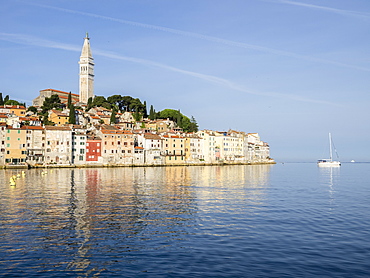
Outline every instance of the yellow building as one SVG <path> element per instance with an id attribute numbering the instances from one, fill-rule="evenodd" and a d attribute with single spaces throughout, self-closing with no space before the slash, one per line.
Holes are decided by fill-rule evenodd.
<path id="1" fill-rule="evenodd" d="M 50 121 L 54 122 L 56 126 L 61 126 L 65 124 L 68 124 L 69 120 L 69 115 L 63 113 L 57 110 L 51 110 L 49 113 L 49 118 L 48 116 L 49 121 Z"/>
<path id="2" fill-rule="evenodd" d="M 166 164 L 168 165 L 181 164 L 185 163 L 185 138 L 181 136 L 177 135 L 164 135 L 163 138 L 163 146 L 165 154 L 166 160 Z"/>
<path id="3" fill-rule="evenodd" d="M 6 145 L 5 163 L 8 164 L 22 164 L 26 162 L 27 153 L 26 146 L 26 130 L 18 128 L 13 128 L 9 126 L 6 129 L 5 137 Z"/>

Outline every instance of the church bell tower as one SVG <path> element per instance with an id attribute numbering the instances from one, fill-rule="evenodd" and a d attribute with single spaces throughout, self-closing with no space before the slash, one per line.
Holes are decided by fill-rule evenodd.
<path id="1" fill-rule="evenodd" d="M 84 39 L 84 43 L 83 45 L 79 63 L 80 67 L 79 80 L 79 102 L 87 104 L 89 98 L 94 96 L 94 64 L 89 40 L 88 33 L 86 33 L 86 37 Z"/>

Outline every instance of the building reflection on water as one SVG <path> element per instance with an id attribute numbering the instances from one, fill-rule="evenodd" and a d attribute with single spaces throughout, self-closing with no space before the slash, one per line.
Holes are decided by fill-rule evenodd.
<path id="1" fill-rule="evenodd" d="M 269 182 L 270 165 L 253 165 L 255 166 L 173 167 L 101 168 L 30 170 L 26 172 L 25 176 L 18 179 L 16 187 L 10 188 L 7 182 L 11 176 L 19 172 L 6 170 L 0 176 L 4 194 L 1 200 L 0 214 L 13 216 L 0 218 L 2 227 L 0 236 L 10 242 L 19 241 L 19 246 L 27 246 L 28 250 L 23 250 L 23 256 L 36 256 L 45 253 L 55 257 L 53 263 L 55 267 L 89 275 L 97 275 L 105 269 L 104 265 L 114 257 L 124 257 L 131 252 L 148 252 L 161 248 L 182 244 L 199 224 L 198 217 L 213 211 L 222 211 L 232 203 L 236 206 L 247 207 L 247 212 L 254 213 L 263 203 L 266 188 Z M 161 244 L 148 246 L 145 242 L 161 237 Z M 107 255 L 96 261 L 102 252 Z M 50 259 L 46 258 L 44 263 L 47 264 Z M 24 238 L 19 234 L 27 234 Z"/>

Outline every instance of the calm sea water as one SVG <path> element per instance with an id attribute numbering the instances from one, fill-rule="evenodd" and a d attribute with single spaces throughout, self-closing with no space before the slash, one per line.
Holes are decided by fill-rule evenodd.
<path id="1" fill-rule="evenodd" d="M 313 163 L 284 164 L 256 166 L 137 168 L 81 169 L 28 170 L 18 178 L 15 188 L 9 185 L 9 177 L 22 171 L 0 170 L 0 277 L 370 277 L 370 163 L 344 163 L 340 169 L 320 169 Z"/>

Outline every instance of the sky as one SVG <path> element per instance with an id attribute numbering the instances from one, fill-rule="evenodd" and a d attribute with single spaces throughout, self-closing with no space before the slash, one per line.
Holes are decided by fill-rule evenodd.
<path id="1" fill-rule="evenodd" d="M 0 0 L 0 92 L 30 106 L 41 90 L 50 88 L 78 94 L 79 80 L 79 59 L 85 35 L 88 31 L 95 67 L 94 95 L 107 97 L 116 94 L 132 96 L 154 106 L 156 112 L 167 108 L 179 110 L 189 117 L 194 116 L 200 128 L 220 131 L 235 130 L 260 134 L 262 140 L 269 143 L 271 155 L 277 162 L 312 162 L 329 156 L 328 135 L 330 131 L 341 161 L 370 162 L 370 0 L 364 0 L 186 0 L 181 1 L 165 0 L 76 0 Z"/>

